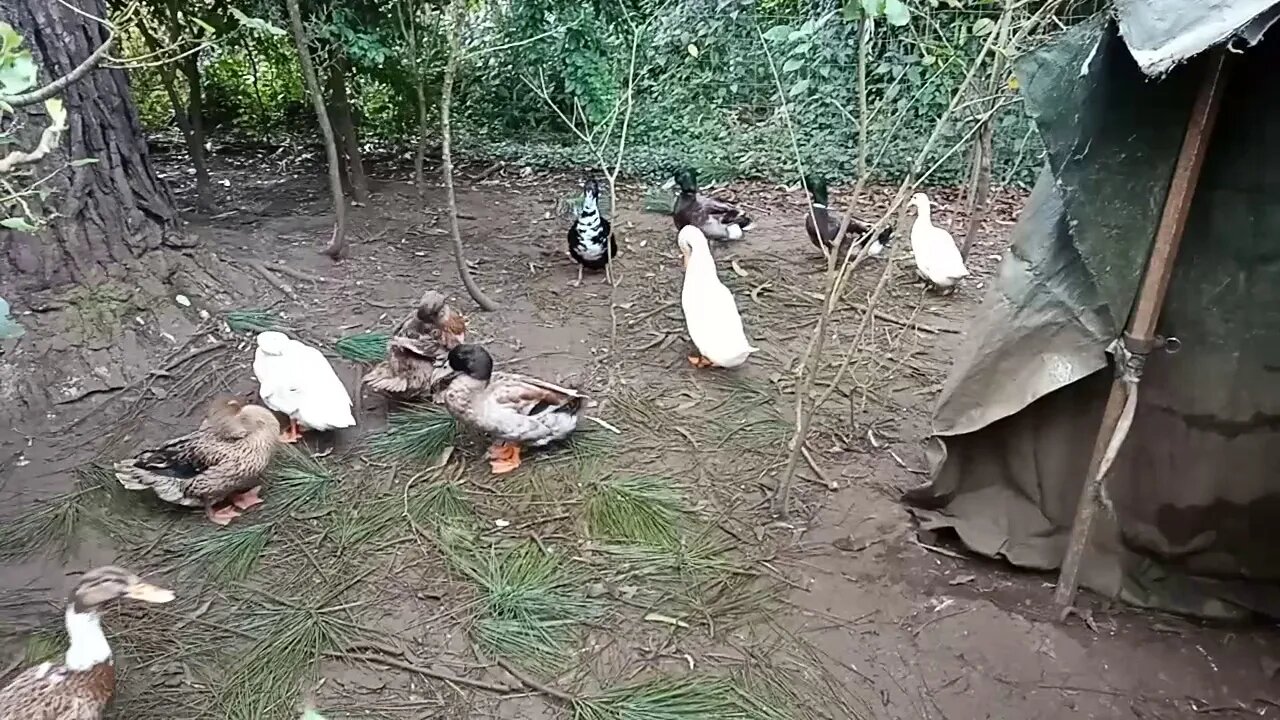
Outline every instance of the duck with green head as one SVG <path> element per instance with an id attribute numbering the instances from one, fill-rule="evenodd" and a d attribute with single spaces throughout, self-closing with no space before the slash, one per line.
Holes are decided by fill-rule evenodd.
<path id="1" fill-rule="evenodd" d="M 831 211 L 828 205 L 829 195 L 826 181 L 822 176 L 814 174 L 805 175 L 804 182 L 811 199 L 810 207 L 806 210 L 805 221 L 805 229 L 811 243 L 824 252 L 833 248 L 843 220 L 843 215 Z M 842 258 L 849 249 L 851 244 L 856 241 L 860 246 L 869 240 L 868 233 L 874 225 L 853 216 L 841 242 L 839 251 Z M 891 228 L 886 226 L 877 235 L 867 250 L 868 255 L 879 256 L 891 243 Z"/>
<path id="2" fill-rule="evenodd" d="M 698 228 L 708 239 L 723 240 L 739 240 L 752 225 L 752 220 L 735 205 L 699 194 L 695 171 L 689 168 L 683 168 L 674 173 L 674 181 L 680 190 L 673 209 L 673 217 L 677 231 L 689 225 Z"/>

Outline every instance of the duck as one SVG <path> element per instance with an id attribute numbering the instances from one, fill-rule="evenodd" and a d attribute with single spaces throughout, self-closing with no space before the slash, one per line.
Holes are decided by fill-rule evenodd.
<path id="1" fill-rule="evenodd" d="M 752 227 L 752 220 L 734 205 L 699 194 L 695 171 L 683 167 L 673 175 L 674 183 L 681 189 L 673 207 L 673 217 L 677 231 L 686 226 L 697 227 L 706 237 L 718 240 L 738 240 L 744 238 L 744 233 Z"/>
<path id="2" fill-rule="evenodd" d="M 233 396 L 219 396 L 212 401 L 200 425 L 195 431 L 171 440 L 114 465 L 114 475 L 124 488 L 134 491 L 150 490 L 163 501 L 185 507 L 203 507 L 209 520 L 224 527 L 242 511 L 263 503 L 258 493 L 262 475 L 269 465 L 281 438 L 279 422 L 270 410 Z"/>
<path id="3" fill-rule="evenodd" d="M 115 566 L 104 566 L 85 572 L 73 591 L 64 615 L 69 645 L 62 662 L 46 662 L 26 669 L 0 690 L 0 720 L 100 720 L 114 695 L 115 675 L 111 649 L 102 629 L 100 614 L 106 604 L 118 598 L 162 605 L 174 599 L 174 592 L 142 581 L 137 575 Z"/>
<path id="4" fill-rule="evenodd" d="M 443 294 L 430 289 L 422 297 L 414 314 L 400 323 L 388 344 L 388 358 L 365 374 L 364 383 L 372 389 L 405 399 L 416 399 L 430 392 L 432 375 L 437 365 L 443 362 L 448 351 L 465 341 L 466 331 L 465 318 L 448 304 Z"/>
<path id="5" fill-rule="evenodd" d="M 825 178 L 817 175 L 809 175 L 804 179 L 811 201 L 810 208 L 805 215 L 805 230 L 811 243 L 817 248 L 825 253 L 834 247 L 834 243 L 844 219 L 841 214 L 830 211 L 828 205 L 829 194 Z M 867 242 L 869 233 L 874 224 L 852 216 L 841 244 L 839 254 L 841 258 L 847 253 L 852 243 L 856 240 L 860 246 Z M 892 241 L 891 227 L 885 227 L 870 242 L 866 253 L 871 256 L 880 256 Z"/>
<path id="6" fill-rule="evenodd" d="M 687 329 L 698 354 L 689 356 L 689 363 L 698 368 L 714 367 L 734 368 L 743 364 L 751 353 L 759 351 L 748 341 L 732 292 L 720 282 L 706 235 L 699 229 L 691 224 L 680 229 L 677 240 L 684 257 L 685 273 L 681 301 Z"/>
<path id="7" fill-rule="evenodd" d="M 916 216 L 911 229 L 911 246 L 919 277 L 936 289 L 944 290 L 948 294 L 954 291 L 958 282 L 969 275 L 962 256 L 951 234 L 944 229 L 934 226 L 931 221 L 930 198 L 922 192 L 913 194 L 909 202 L 916 209 Z"/>
<path id="8" fill-rule="evenodd" d="M 491 437 L 493 441 L 487 453 L 493 474 L 512 472 L 521 464 L 522 447 L 539 447 L 565 438 L 576 429 L 585 411 L 588 398 L 577 391 L 524 375 L 493 371 L 493 357 L 483 346 L 464 343 L 452 349 L 433 382 L 443 405 L 459 421 Z"/>
<path id="9" fill-rule="evenodd" d="M 267 331 L 257 334 L 253 372 L 260 385 L 259 394 L 267 408 L 289 416 L 290 426 L 281 439 L 287 443 L 298 442 L 304 430 L 325 431 L 351 427 L 356 424 L 352 411 L 352 399 L 326 357 L 317 349 L 277 331 Z"/>
<path id="10" fill-rule="evenodd" d="M 618 245 L 612 233 L 611 224 L 602 215 L 599 209 L 599 185 L 595 179 L 589 177 L 584 184 L 584 201 L 577 218 L 568 230 L 568 246 L 571 257 L 579 264 L 578 275 L 575 286 L 581 285 L 584 268 L 598 272 L 605 269 L 613 257 L 618 254 Z"/>

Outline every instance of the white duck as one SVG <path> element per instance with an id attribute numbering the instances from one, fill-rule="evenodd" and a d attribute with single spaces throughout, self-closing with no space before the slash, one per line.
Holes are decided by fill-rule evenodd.
<path id="1" fill-rule="evenodd" d="M 289 416 L 291 423 L 289 431 L 280 438 L 286 442 L 296 442 L 305 429 L 324 431 L 355 426 L 351 397 L 329 362 L 319 350 L 274 330 L 258 334 L 253 370 L 260 385 L 259 393 L 268 408 Z"/>
<path id="2" fill-rule="evenodd" d="M 720 282 L 705 234 L 695 226 L 687 225 L 678 232 L 678 243 L 684 257 L 685 275 L 682 292 L 682 306 L 688 332 L 699 354 L 689 357 L 689 362 L 696 367 L 712 367 L 733 368 L 742 365 L 750 354 L 758 350 L 747 339 L 732 292 Z"/>
<path id="3" fill-rule="evenodd" d="M 969 272 L 951 234 L 947 231 L 931 224 L 930 201 L 926 193 L 915 193 L 909 202 L 916 208 L 917 215 L 911 230 L 911 246 L 919 276 L 935 287 L 952 292 L 960 279 L 968 276 Z"/>

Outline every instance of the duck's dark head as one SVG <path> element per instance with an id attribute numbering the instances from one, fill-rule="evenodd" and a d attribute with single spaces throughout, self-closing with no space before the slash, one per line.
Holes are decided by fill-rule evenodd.
<path id="1" fill-rule="evenodd" d="M 813 203 L 819 204 L 824 206 L 828 204 L 828 191 L 827 184 L 824 177 L 813 173 L 805 175 L 804 182 L 811 197 Z"/>
<path id="2" fill-rule="evenodd" d="M 144 582 L 137 576 L 121 568 L 113 566 L 103 566 L 85 573 L 80 580 L 71 596 L 72 605 L 77 613 L 93 612 L 107 602 L 121 598 L 127 598 L 150 603 L 166 603 L 174 598 L 173 592 Z"/>
<path id="3" fill-rule="evenodd" d="M 493 361 L 491 356 L 482 346 L 473 344 L 462 344 L 453 348 L 448 355 L 448 365 L 453 373 L 462 374 L 486 382 L 490 380 L 493 369 Z"/>
<path id="4" fill-rule="evenodd" d="M 675 172 L 673 177 L 676 184 L 680 189 L 682 193 L 696 193 L 698 189 L 697 181 L 695 171 L 690 168 L 680 168 Z"/>
<path id="5" fill-rule="evenodd" d="M 600 191 L 599 184 L 595 178 L 588 177 L 584 182 L 583 188 L 585 197 L 598 199 Z"/>

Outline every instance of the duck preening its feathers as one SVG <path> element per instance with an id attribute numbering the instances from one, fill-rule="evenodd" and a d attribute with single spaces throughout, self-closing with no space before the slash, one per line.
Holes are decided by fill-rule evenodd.
<path id="1" fill-rule="evenodd" d="M 280 440 L 280 424 L 270 410 L 235 397 L 223 396 L 214 400 L 199 428 L 192 432 L 140 453 L 132 459 L 115 463 L 115 477 L 128 490 L 149 490 L 165 502 L 188 507 L 203 507 L 211 521 L 224 526 L 242 510 L 261 503 L 256 490 Z"/>
<path id="2" fill-rule="evenodd" d="M 578 282 L 581 282 L 582 268 L 598 271 L 605 269 L 611 259 L 617 255 L 619 249 L 609 221 L 604 218 L 599 208 L 599 184 L 593 179 L 588 179 L 584 185 L 584 201 L 578 216 L 568 232 L 568 241 L 569 253 L 580 266 Z"/>
<path id="3" fill-rule="evenodd" d="M 816 175 L 809 175 L 804 179 L 812 202 L 806 213 L 805 222 L 806 233 L 814 246 L 820 249 L 830 250 L 834 247 L 836 238 L 844 218 L 842 214 L 831 211 L 829 207 L 829 194 L 825 179 Z M 852 244 L 856 242 L 859 248 L 870 240 L 867 255 L 880 256 L 892 241 L 892 229 L 887 226 L 879 231 L 873 239 L 868 235 L 874 224 L 850 216 L 848 227 L 840 245 L 839 253 L 842 258 L 849 250 Z"/>
<path id="4" fill-rule="evenodd" d="M 698 191 L 696 175 L 692 169 L 684 168 L 674 173 L 674 181 L 680 189 L 673 208 L 673 218 L 677 231 L 689 225 L 698 228 L 707 238 L 719 240 L 737 240 L 742 238 L 745 232 L 751 228 L 752 220 L 737 207 L 729 203 L 702 195 Z"/>
<path id="5" fill-rule="evenodd" d="M 437 364 L 441 363 L 450 349 L 465 342 L 466 324 L 465 318 L 447 303 L 444 295 L 430 289 L 423 295 L 415 312 L 398 326 L 388 344 L 388 359 L 374 367 L 365 375 L 364 383 L 373 389 L 407 400 L 420 398 L 430 393 L 432 374 Z"/>

